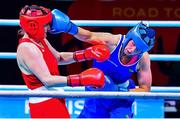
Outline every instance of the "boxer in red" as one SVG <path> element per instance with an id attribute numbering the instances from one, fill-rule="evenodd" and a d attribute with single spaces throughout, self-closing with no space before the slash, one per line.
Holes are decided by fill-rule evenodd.
<path id="1" fill-rule="evenodd" d="M 103 45 L 99 45 L 93 46 L 84 50 L 73 52 L 59 52 L 54 49 L 50 44 L 46 38 L 46 33 L 52 20 L 52 15 L 51 10 L 41 6 L 34 5 L 30 6 L 27 5 L 21 9 L 20 14 L 20 19 L 21 33 L 22 37 L 19 39 L 19 43 L 17 49 L 17 62 L 20 69 L 22 73 L 22 76 L 29 90 L 48 90 L 52 87 L 57 86 L 91 86 L 99 88 L 104 86 L 104 75 L 102 71 L 96 68 L 91 68 L 84 71 L 82 73 L 68 76 L 59 76 L 58 65 L 62 65 L 94 59 L 100 62 L 104 61 L 109 58 L 110 52 L 108 48 Z M 31 118 L 71 118 L 65 105 L 65 100 L 61 98 L 43 98 L 45 97 L 39 98 L 32 97 L 29 99 L 30 113 Z"/>

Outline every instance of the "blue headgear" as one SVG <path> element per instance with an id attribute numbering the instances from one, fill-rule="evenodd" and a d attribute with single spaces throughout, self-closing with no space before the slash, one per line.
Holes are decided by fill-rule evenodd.
<path id="1" fill-rule="evenodd" d="M 133 40 L 135 44 L 137 49 L 141 51 L 141 53 L 143 53 L 150 50 L 154 45 L 155 41 L 155 34 L 156 34 L 155 30 L 152 29 L 148 27 L 144 24 L 141 22 L 139 23 L 129 31 L 126 35 L 126 37 L 123 43 L 123 47 L 122 45 L 123 51 L 125 47 L 130 40 Z"/>

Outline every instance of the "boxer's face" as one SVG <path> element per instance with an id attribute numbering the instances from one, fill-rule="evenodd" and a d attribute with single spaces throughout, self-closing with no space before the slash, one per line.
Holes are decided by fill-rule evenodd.
<path id="1" fill-rule="evenodd" d="M 127 55 L 137 55 L 141 53 L 141 51 L 137 49 L 137 48 L 133 40 L 130 40 L 126 46 L 124 50 L 124 53 Z"/>

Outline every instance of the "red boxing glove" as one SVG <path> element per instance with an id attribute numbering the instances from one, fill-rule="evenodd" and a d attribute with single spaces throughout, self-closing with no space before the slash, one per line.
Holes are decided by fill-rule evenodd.
<path id="1" fill-rule="evenodd" d="M 95 59 L 100 62 L 102 62 L 106 60 L 110 57 L 110 51 L 108 47 L 104 45 L 97 45 L 90 47 L 84 50 L 82 50 L 74 52 L 74 60 L 78 61 L 76 62 L 80 62 L 82 61 Z"/>
<path id="2" fill-rule="evenodd" d="M 89 69 L 88 69 L 82 72 L 81 74 L 71 75 L 68 76 L 67 85 L 70 86 L 88 86 L 99 87 L 99 88 L 104 86 L 104 73 L 100 70 L 96 68 L 91 68 Z"/>

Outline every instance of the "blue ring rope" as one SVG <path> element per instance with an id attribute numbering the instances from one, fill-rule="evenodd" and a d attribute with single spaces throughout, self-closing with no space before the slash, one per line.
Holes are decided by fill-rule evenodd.
<path id="1" fill-rule="evenodd" d="M 169 92 L 174 93 L 180 93 L 180 87 L 168 87 L 156 86 L 152 86 L 151 88 L 151 92 L 158 92 L 165 93 Z M 27 86 L 25 85 L 0 85 L 0 90 L 28 90 Z M 55 89 L 64 89 L 66 91 L 84 91 L 85 89 L 85 87 L 72 87 L 66 86 L 64 87 L 55 87 Z"/>
<path id="2" fill-rule="evenodd" d="M 72 20 L 72 22 L 73 22 L 79 26 L 102 26 L 119 27 L 124 27 L 133 26 L 137 24 L 139 22 L 143 20 Z M 147 24 L 151 27 L 180 27 L 180 21 L 148 21 L 144 20 L 143 22 Z M 19 20 L 17 19 L 0 19 L 0 26 L 19 26 Z"/>
<path id="3" fill-rule="evenodd" d="M 172 55 L 168 54 L 170 55 L 155 54 L 151 54 L 149 55 L 151 60 L 154 61 L 180 61 L 180 55 Z M 4 52 L 5 53 L 0 53 L 0 59 L 16 59 L 16 53 Z"/>
<path id="4" fill-rule="evenodd" d="M 52 97 L 65 98 L 91 98 L 89 97 L 98 98 L 133 98 L 150 99 L 148 98 L 155 99 L 175 99 L 180 100 L 180 93 L 165 93 L 147 92 L 101 92 L 103 91 L 95 92 L 90 91 L 82 92 L 74 92 L 68 91 L 64 92 L 60 91 L 18 91 L 12 90 L 14 91 L 8 90 L 10 91 L 0 91 L 0 97 L 34 97 Z"/>

